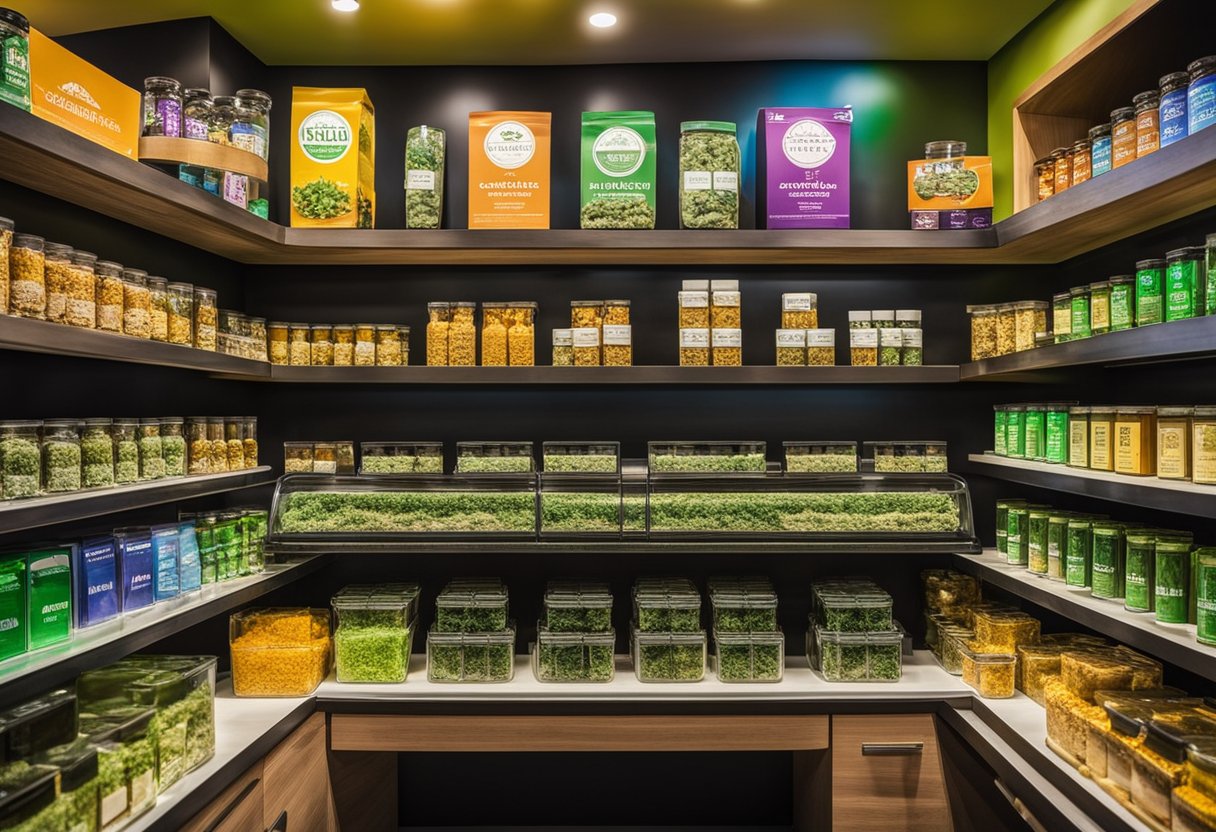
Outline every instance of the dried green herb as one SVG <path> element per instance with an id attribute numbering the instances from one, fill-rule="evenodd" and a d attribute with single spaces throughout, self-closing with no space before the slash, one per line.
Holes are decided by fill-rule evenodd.
<path id="1" fill-rule="evenodd" d="M 660 644 L 638 644 L 638 665 L 636 669 L 638 678 L 644 681 L 659 682 L 697 681 L 703 678 L 705 669 L 703 644 Z"/>
<path id="2" fill-rule="evenodd" d="M 364 456 L 362 466 L 363 473 L 383 474 L 404 473 L 443 473 L 443 458 L 438 456 L 427 456 L 405 455 L 388 455 Z"/>
<path id="3" fill-rule="evenodd" d="M 763 472 L 766 467 L 766 457 L 762 454 L 686 455 L 680 454 L 656 454 L 651 458 L 650 467 L 653 472 Z"/>
<path id="4" fill-rule="evenodd" d="M 120 484 L 127 484 L 136 482 L 139 478 L 139 448 L 136 440 L 120 440 L 115 443 L 115 483 Z"/>
<path id="5" fill-rule="evenodd" d="M 848 454 L 810 454 L 790 455 L 786 457 L 786 471 L 794 473 L 825 473 L 844 472 L 855 473 L 857 469 L 857 460 L 855 452 Z"/>
<path id="6" fill-rule="evenodd" d="M 409 658 L 409 634 L 407 629 L 400 626 L 399 620 L 395 625 L 381 626 L 369 626 L 353 625 L 348 614 L 344 613 L 343 620 L 333 636 L 338 682 L 383 682 L 388 683 L 405 681 Z"/>
<path id="7" fill-rule="evenodd" d="M 681 135 L 679 159 L 681 224 L 686 229 L 732 229 L 738 227 L 738 185 L 740 169 L 740 156 L 738 144 L 733 132 L 699 130 L 685 132 Z M 699 182 L 701 187 L 688 187 Z M 714 177 L 714 173 L 729 175 Z M 725 184 L 735 187 L 721 187 Z"/>
<path id="8" fill-rule="evenodd" d="M 875 681 L 898 680 L 901 676 L 902 660 L 901 647 L 898 643 L 888 644 L 874 644 L 859 640 L 858 642 L 824 643 L 820 657 L 821 669 L 825 678 L 831 681 Z"/>
<path id="9" fill-rule="evenodd" d="M 441 220 L 445 154 L 445 136 L 443 130 L 424 126 L 409 128 L 405 148 L 406 181 L 405 186 L 406 216 L 406 229 L 439 229 Z"/>
<path id="10" fill-rule="evenodd" d="M 349 194 L 330 180 L 321 177 L 312 182 L 292 188 L 292 203 L 297 212 L 303 217 L 311 219 L 330 219 L 349 213 L 351 209 Z M 365 134 L 361 128 L 360 135 Z"/>
<path id="11" fill-rule="evenodd" d="M 508 681 L 511 677 L 514 657 L 512 646 L 508 644 L 431 644 L 428 649 L 428 677 L 430 681 L 475 682 Z"/>
<path id="12" fill-rule="evenodd" d="M 621 526 L 619 495 L 610 493 L 569 493 L 541 492 L 541 527 L 543 531 L 618 532 Z"/>
<path id="13" fill-rule="evenodd" d="M 954 167 L 946 168 L 939 170 L 925 170 L 914 177 L 913 188 L 920 199 L 928 200 L 938 197 L 952 198 L 961 201 L 970 197 L 978 190 L 980 182 L 977 172 Z"/>
<path id="14" fill-rule="evenodd" d="M 47 440 L 43 447 L 43 455 L 45 466 L 45 488 L 50 493 L 77 491 L 82 487 L 82 455 L 80 443 L 72 441 Z"/>
<path id="15" fill-rule="evenodd" d="M 453 633 L 490 633 L 501 632 L 507 628 L 508 616 L 505 602 L 498 606 L 450 605 L 440 596 L 436 611 L 436 616 L 434 628 L 436 632 Z"/>
<path id="16" fill-rule="evenodd" d="M 602 633 L 612 629 L 612 610 L 608 607 L 556 607 L 546 606 L 545 625 L 550 632 Z"/>
<path id="17" fill-rule="evenodd" d="M 655 211 L 644 195 L 596 200 L 584 203 L 580 212 L 580 227 L 584 229 L 653 229 L 655 225 Z"/>
<path id="18" fill-rule="evenodd" d="M 544 468 L 547 473 L 616 473 L 618 465 L 616 456 L 601 454 L 545 454 L 544 459 Z"/>
<path id="19" fill-rule="evenodd" d="M 186 472 L 186 464 L 187 448 L 185 438 L 181 436 L 161 437 L 163 463 L 165 476 L 171 477 L 184 476 Z"/>
<path id="20" fill-rule="evenodd" d="M 5 499 L 11 499 L 36 496 L 40 489 L 40 476 L 41 456 L 39 447 L 36 441 L 15 436 L 10 436 L 0 440 L 0 469 L 3 479 L 1 491 Z"/>
<path id="21" fill-rule="evenodd" d="M 713 609 L 714 613 L 714 629 L 724 632 L 757 632 L 772 631 L 777 629 L 777 612 L 776 608 L 743 607 L 739 606 L 734 607 L 715 604 Z"/>
<path id="22" fill-rule="evenodd" d="M 717 643 L 717 676 L 722 681 L 776 681 L 782 678 L 782 648 L 781 644 L 757 643 L 721 643 Z"/>
<path id="23" fill-rule="evenodd" d="M 165 462 L 163 454 L 163 445 L 161 437 L 157 436 L 139 436 L 138 441 L 140 468 L 140 479 L 145 480 L 162 479 L 165 475 Z"/>
<path id="24" fill-rule="evenodd" d="M 460 457 L 457 465 L 459 473 L 527 473 L 533 470 L 532 457 L 523 455 L 494 457 L 468 455 Z"/>
<path id="25" fill-rule="evenodd" d="M 104 432 L 85 434 L 81 442 L 84 487 L 89 488 L 106 487 L 114 484 L 114 452 L 113 443 L 109 435 Z"/>
<path id="26" fill-rule="evenodd" d="M 552 643 L 542 639 L 538 646 L 538 678 L 544 681 L 567 682 L 592 681 L 610 681 L 614 675 L 614 652 L 611 645 L 598 645 Z"/>
<path id="27" fill-rule="evenodd" d="M 350 532 L 428 532 L 447 531 L 480 532 L 535 531 L 535 499 L 531 492 L 381 492 L 299 492 L 287 496 L 285 506 L 277 519 L 277 531 L 283 533 Z"/>
<path id="28" fill-rule="evenodd" d="M 699 608 L 686 609 L 660 606 L 659 605 L 638 605 L 637 616 L 638 631 L 647 632 L 696 632 L 701 629 Z"/>
<path id="29" fill-rule="evenodd" d="M 958 529 L 958 508 L 952 495 L 929 492 L 816 493 L 657 493 L 650 496 L 650 529 L 659 532 L 691 531 L 788 532 L 840 532 L 851 531 L 952 532 Z"/>
<path id="30" fill-rule="evenodd" d="M 361 228 L 373 228 L 372 203 L 365 195 L 361 187 L 357 187 L 357 222 L 356 227 Z"/>

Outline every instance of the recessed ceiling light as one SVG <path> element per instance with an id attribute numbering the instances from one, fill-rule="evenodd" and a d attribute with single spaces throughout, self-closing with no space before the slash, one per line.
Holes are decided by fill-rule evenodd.
<path id="1" fill-rule="evenodd" d="M 593 27 L 600 28 L 608 28 L 616 25 L 617 21 L 616 15 L 606 12 L 593 13 L 589 18 L 589 22 Z"/>
<path id="2" fill-rule="evenodd" d="M 358 10 L 360 6 L 359 0 L 331 0 L 332 7 L 335 11 L 344 12 L 354 12 Z"/>

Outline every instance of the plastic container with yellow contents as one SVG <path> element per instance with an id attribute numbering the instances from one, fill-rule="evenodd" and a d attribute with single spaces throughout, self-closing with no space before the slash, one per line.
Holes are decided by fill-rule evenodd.
<path id="1" fill-rule="evenodd" d="M 233 690 L 237 696 L 258 697 L 289 697 L 309 695 L 328 674 L 332 655 L 329 611 L 320 609 L 300 608 L 268 608 L 238 612 L 230 616 L 230 642 Z"/>

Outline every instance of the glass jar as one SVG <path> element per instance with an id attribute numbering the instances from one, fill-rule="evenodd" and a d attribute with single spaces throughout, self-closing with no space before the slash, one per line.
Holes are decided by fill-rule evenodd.
<path id="1" fill-rule="evenodd" d="M 289 327 L 288 342 L 289 366 L 307 366 L 311 364 L 310 330 L 308 324 L 300 323 L 291 323 Z"/>
<path id="2" fill-rule="evenodd" d="M 996 305 L 996 348 L 998 356 L 1010 354 L 1015 351 L 1016 341 L 1016 325 L 1015 304 L 1007 303 Z"/>
<path id="3" fill-rule="evenodd" d="M 257 435 L 257 418 L 252 416 L 241 417 L 241 433 L 243 445 L 244 468 L 249 469 L 258 467 L 258 461 L 259 451 Z"/>
<path id="4" fill-rule="evenodd" d="M 151 337 L 151 296 L 147 286 L 147 273 L 138 269 L 127 268 L 123 270 L 124 296 L 123 331 L 126 335 L 147 339 Z"/>
<path id="5" fill-rule="evenodd" d="M 167 280 L 161 277 L 149 276 L 146 281 L 150 297 L 150 339 L 166 343 L 169 339 L 168 324 L 171 304 Z"/>
<path id="6" fill-rule="evenodd" d="M 225 417 L 223 421 L 228 467 L 229 471 L 244 470 L 244 445 L 242 432 L 243 422 L 243 417 Z"/>
<path id="7" fill-rule="evenodd" d="M 228 462 L 227 444 L 224 431 L 224 417 L 207 417 L 207 436 L 210 447 L 210 463 L 211 473 L 221 473 L 229 471 Z"/>
<path id="8" fill-rule="evenodd" d="M 333 342 L 333 366 L 351 366 L 354 360 L 355 346 L 355 326 L 347 324 L 333 326 L 332 330 Z"/>
<path id="9" fill-rule="evenodd" d="M 1026 405 L 1008 405 L 1006 409 L 1005 426 L 1006 424 L 1005 455 L 1011 458 L 1025 458 L 1025 439 Z"/>
<path id="10" fill-rule="evenodd" d="M 877 366 L 878 360 L 880 330 L 872 328 L 858 328 L 849 330 L 850 340 L 850 366 Z"/>
<path id="11" fill-rule="evenodd" d="M 188 283 L 172 282 L 167 284 L 168 297 L 167 314 L 167 338 L 169 343 L 187 346 L 194 346 L 194 286 Z"/>
<path id="12" fill-rule="evenodd" d="M 1190 246 L 1169 251 L 1166 255 L 1166 268 L 1164 288 L 1164 317 L 1167 322 L 1203 316 L 1206 312 L 1204 295 L 1206 287 L 1205 260 L 1206 252 L 1204 246 Z"/>
<path id="13" fill-rule="evenodd" d="M 706 328 L 682 328 L 678 330 L 679 348 L 679 366 L 710 366 L 710 330 Z M 876 332 L 875 337 L 874 351 L 876 354 Z M 578 330 L 573 331 L 577 337 Z M 577 357 L 577 345 L 575 349 Z"/>
<path id="14" fill-rule="evenodd" d="M 1136 278 L 1132 275 L 1119 275 L 1109 278 L 1110 290 L 1110 332 L 1128 329 L 1135 325 L 1135 298 Z"/>
<path id="15" fill-rule="evenodd" d="M 972 361 L 984 360 L 999 355 L 997 341 L 998 307 L 992 304 L 968 305 L 967 311 L 970 316 L 971 334 L 971 347 L 970 356 Z"/>
<path id="16" fill-rule="evenodd" d="M 1092 536 L 1093 518 L 1085 516 L 1074 516 L 1069 518 L 1066 550 L 1064 557 L 1065 585 L 1076 587 L 1089 587 L 1091 583 L 1092 551 Z"/>
<path id="17" fill-rule="evenodd" d="M 1091 178 L 1109 172 L 1112 168 L 1112 126 L 1110 122 L 1091 128 L 1088 133 L 1088 137 L 1091 143 Z"/>
<path id="18" fill-rule="evenodd" d="M 1124 599 L 1125 541 L 1123 524 L 1109 522 L 1097 522 L 1092 525 L 1092 546 L 1091 587 L 1093 597 L 1108 599 Z"/>
<path id="19" fill-rule="evenodd" d="M 1136 262 L 1136 281 L 1135 292 L 1136 326 L 1143 326 L 1164 322 L 1164 284 L 1166 261 L 1162 259 L 1146 259 Z"/>
<path id="20" fill-rule="evenodd" d="M 272 321 L 267 324 L 268 347 L 270 363 L 281 366 L 290 365 L 289 332 L 289 326 L 288 322 Z"/>
<path id="21" fill-rule="evenodd" d="M 165 463 L 160 431 L 161 424 L 159 418 L 146 418 L 139 421 L 138 438 L 140 465 L 140 479 L 144 481 L 157 480 L 165 477 Z"/>
<path id="22" fill-rule="evenodd" d="M 82 471 L 82 484 L 84 488 L 97 488 L 113 486 L 115 481 L 114 444 L 111 434 L 112 420 L 107 418 L 84 419 L 81 443 Z"/>
<path id="23" fill-rule="evenodd" d="M 1189 480 L 1191 476 L 1191 450 L 1193 407 L 1157 407 L 1156 475 L 1159 479 Z"/>
<path id="24" fill-rule="evenodd" d="M 900 365 L 904 331 L 894 327 L 878 329 L 879 344 L 878 353 L 878 366 L 896 366 Z"/>
<path id="25" fill-rule="evenodd" d="M 1035 461 L 1044 461 L 1046 452 L 1045 444 L 1046 436 L 1046 405 L 1040 404 L 1026 404 L 1023 431 L 1024 436 L 1023 457 Z"/>
<path id="26" fill-rule="evenodd" d="M 337 452 L 336 445 L 331 442 L 314 442 L 312 451 L 313 455 L 312 473 L 333 475 L 337 473 Z"/>
<path id="27" fill-rule="evenodd" d="M 184 91 L 183 98 L 183 117 L 182 138 L 206 141 L 208 137 L 208 130 L 213 103 L 209 89 L 189 88 Z"/>
<path id="28" fill-rule="evenodd" d="M 14 316 L 44 320 L 46 315 L 45 240 L 39 236 L 27 234 L 14 234 L 9 263 L 9 299 L 8 312 Z"/>
<path id="29" fill-rule="evenodd" d="M 1091 407 L 1089 417 L 1089 468 L 1093 470 L 1114 471 L 1114 428 L 1115 412 L 1113 408 Z"/>
<path id="30" fill-rule="evenodd" d="M 41 471 L 42 467 L 39 434 L 43 422 L 34 420 L 0 422 L 0 499 L 8 500 L 38 496 L 42 489 Z"/>
<path id="31" fill-rule="evenodd" d="M 217 324 L 218 318 L 217 295 L 214 290 L 195 285 L 193 293 L 194 321 L 194 343 L 196 348 L 214 352 L 217 347 Z"/>
<path id="32" fill-rule="evenodd" d="M 108 332 L 121 333 L 123 328 L 124 286 L 122 278 L 123 267 L 114 261 L 100 261 L 95 264 L 96 288 L 95 302 L 97 329 Z"/>
<path id="33" fill-rule="evenodd" d="M 1187 95 L 1190 77 L 1187 72 L 1180 71 L 1168 74 L 1159 79 L 1159 112 L 1160 146 L 1164 147 L 1188 136 Z"/>
<path id="34" fill-rule="evenodd" d="M 1090 467 L 1089 452 L 1089 416 L 1092 408 L 1080 406 L 1076 406 L 1068 408 L 1068 454 L 1067 463 L 1070 467 L 1085 468 Z"/>
<path id="35" fill-rule="evenodd" d="M 679 203 L 681 229 L 738 229 L 739 187 L 741 176 L 741 156 L 734 123 L 721 121 L 687 121 L 681 123 L 679 146 Z"/>
<path id="36" fill-rule="evenodd" d="M 442 224 L 446 147 L 446 134 L 444 130 L 426 125 L 412 126 L 407 131 L 405 147 L 405 189 L 406 229 L 438 229 Z"/>
<path id="37" fill-rule="evenodd" d="M 1073 515 L 1069 512 L 1064 512 L 1053 510 L 1048 516 L 1047 537 L 1047 566 L 1045 574 L 1050 580 L 1065 581 L 1065 570 L 1069 521 Z"/>
<path id="38" fill-rule="evenodd" d="M 835 330 L 830 328 L 806 329 L 807 355 L 807 365 L 812 366 L 834 366 L 836 361 L 835 354 Z"/>
<path id="39" fill-rule="evenodd" d="M 65 291 L 66 304 L 64 320 L 67 324 L 83 328 L 96 328 L 97 316 L 96 300 L 97 288 L 95 269 L 97 258 L 95 254 L 83 251 L 73 251 Z"/>
<path id="40" fill-rule="evenodd" d="M 1192 427 L 1192 481 L 1199 484 L 1216 484 L 1216 406 L 1198 406 L 1194 408 Z"/>
<path id="41" fill-rule="evenodd" d="M 236 116 L 230 129 L 233 144 L 259 156 L 264 160 L 268 160 L 269 140 L 269 114 L 272 104 L 272 99 L 267 93 L 254 89 L 241 89 L 236 92 Z"/>
<path id="42" fill-rule="evenodd" d="M 1188 135 L 1192 135 L 1204 128 L 1216 123 L 1216 55 L 1209 55 L 1198 59 L 1189 64 L 1186 69 L 1190 78 L 1188 89 L 1187 107 Z"/>
<path id="43" fill-rule="evenodd" d="M 208 125 L 208 141 L 225 146 L 231 145 L 230 133 L 232 124 L 236 116 L 236 100 L 234 96 L 217 96 L 213 98 Z"/>
<path id="44" fill-rule="evenodd" d="M 451 311 L 450 304 L 446 302 L 429 302 L 428 307 L 428 319 L 426 343 L 426 366 L 448 366 L 448 335 L 451 319 Z"/>
<path id="45" fill-rule="evenodd" d="M 777 329 L 776 334 L 776 366 L 806 366 L 806 329 Z"/>
<path id="46" fill-rule="evenodd" d="M 993 451 L 996 456 L 1006 456 L 1006 449 L 1008 405 L 994 405 L 994 438 Z"/>
<path id="47" fill-rule="evenodd" d="M 160 432 L 161 446 L 164 468 L 164 477 L 177 477 L 186 476 L 188 469 L 188 450 L 184 430 L 184 419 L 180 417 L 165 417 L 160 420 Z"/>
<path id="48" fill-rule="evenodd" d="M 1014 310 L 1014 351 L 1023 351 L 1035 348 L 1037 335 L 1046 332 L 1047 313 L 1050 305 L 1044 301 L 1024 301 L 1012 304 Z"/>
<path id="49" fill-rule="evenodd" d="M 566 328 L 552 330 L 552 366 L 574 366 L 573 337 L 573 330 Z"/>
<path id="50" fill-rule="evenodd" d="M 310 362 L 312 366 L 332 366 L 334 349 L 332 329 L 328 324 L 313 324 L 310 329 Z"/>
<path id="51" fill-rule="evenodd" d="M 448 362 L 450 366 L 476 366 L 476 333 L 475 320 L 476 302 L 462 302 L 451 303 L 451 322 L 448 329 Z"/>
<path id="52" fill-rule="evenodd" d="M 410 327 L 406 325 L 396 325 L 398 339 L 400 343 L 401 357 L 401 365 L 405 366 L 409 365 L 410 351 Z"/>
<path id="53" fill-rule="evenodd" d="M 1156 532 L 1151 529 L 1129 529 L 1125 535 L 1124 608 L 1134 612 L 1153 612 L 1155 604 L 1155 556 Z"/>
<path id="54" fill-rule="evenodd" d="M 182 120 L 183 94 L 182 85 L 176 80 L 168 77 L 154 76 L 144 79 L 143 112 L 143 123 L 142 136 L 182 138 Z"/>
<path id="55" fill-rule="evenodd" d="M 1069 459 L 1069 405 L 1054 403 L 1045 406 L 1045 418 L 1044 461 L 1055 464 L 1066 464 Z"/>
<path id="56" fill-rule="evenodd" d="M 1162 532 L 1157 535 L 1154 552 L 1155 582 L 1154 593 L 1155 617 L 1158 622 L 1176 624 L 1186 624 L 1189 618 L 1190 584 L 1190 570 L 1192 538 L 1189 534 L 1181 533 Z"/>
<path id="57" fill-rule="evenodd" d="M 31 110 L 31 89 L 29 67 L 29 39 L 30 29 L 28 19 L 19 12 L 6 8 L 0 11 L 0 40 L 6 53 L 4 59 L 4 89 L 3 102 L 28 112 Z"/>
<path id="58" fill-rule="evenodd" d="M 603 300 L 572 300 L 571 305 L 571 327 L 575 329 L 593 327 L 598 329 L 603 326 L 604 309 Z"/>
<path id="59" fill-rule="evenodd" d="M 111 433 L 114 444 L 115 466 L 115 484 L 122 485 L 134 483 L 139 480 L 139 420 L 131 418 L 115 418 L 112 424 Z"/>
<path id="60" fill-rule="evenodd" d="M 267 335 L 266 328 L 267 322 L 265 318 L 257 317 L 248 317 L 245 321 L 245 330 L 249 342 L 250 358 L 264 362 L 268 361 L 267 351 Z"/>
<path id="61" fill-rule="evenodd" d="M 923 366 L 923 330 L 919 328 L 903 329 L 903 343 L 901 351 L 901 363 L 905 366 Z"/>
<path id="62" fill-rule="evenodd" d="M 1008 505 L 1007 512 L 1006 539 L 1006 562 L 1011 565 L 1024 567 L 1028 565 L 1028 532 L 1030 505 L 1026 504 Z"/>
<path id="63" fill-rule="evenodd" d="M 998 500 L 995 504 L 996 552 L 1003 557 L 1007 557 L 1008 549 L 1007 543 L 1008 517 L 1010 509 L 1025 505 L 1026 501 L 1015 499 L 1011 500 Z"/>
<path id="64" fill-rule="evenodd" d="M 395 325 L 389 324 L 376 325 L 376 366 L 401 366 L 401 351 L 400 338 Z"/>
<path id="65" fill-rule="evenodd" d="M 781 297 L 781 329 L 809 329 L 818 328 L 817 294 L 808 292 L 783 293 Z"/>
<path id="66" fill-rule="evenodd" d="M 70 277 L 72 248 L 68 245 L 57 243 L 46 243 L 45 252 L 46 320 L 55 323 L 66 324 L 67 285 Z"/>
<path id="67" fill-rule="evenodd" d="M 1071 156 L 1068 148 L 1061 147 L 1052 151 L 1051 156 L 1053 161 L 1054 179 L 1054 193 L 1058 194 L 1072 186 Z"/>
<path id="68" fill-rule="evenodd" d="M 1071 313 L 1070 328 L 1070 340 L 1076 340 L 1091 337 L 1092 333 L 1091 324 L 1091 299 L 1089 285 L 1070 288 Z"/>
<path id="69" fill-rule="evenodd" d="M 504 302 L 487 302 L 482 304 L 481 357 L 481 366 L 507 366 L 508 360 L 507 333 L 508 329 L 508 304 Z"/>
<path id="70" fill-rule="evenodd" d="M 680 329 L 700 329 L 709 327 L 709 303 L 708 281 L 685 281 L 685 289 L 678 293 L 678 320 Z M 686 288 L 690 282 L 702 288 Z"/>
<path id="71" fill-rule="evenodd" d="M 1137 136 L 1136 131 L 1136 113 L 1134 107 L 1122 107 L 1111 112 L 1111 130 L 1112 142 L 1111 165 L 1112 169 L 1117 169 L 1136 159 Z"/>
<path id="72" fill-rule="evenodd" d="M 1142 158 L 1160 148 L 1159 99 L 1159 93 L 1156 89 L 1138 93 L 1132 98 L 1136 116 L 1136 158 Z"/>
<path id="73" fill-rule="evenodd" d="M 1067 291 L 1053 294 L 1052 303 L 1053 343 L 1061 343 L 1072 340 L 1071 331 L 1071 293 Z"/>
<path id="74" fill-rule="evenodd" d="M 1072 185 L 1075 186 L 1089 180 L 1092 176 L 1092 145 L 1090 139 L 1086 138 L 1075 141 L 1071 148 L 1072 164 Z"/>
<path id="75" fill-rule="evenodd" d="M 376 362 L 376 324 L 356 324 L 354 330 L 355 337 L 354 352 L 354 366 L 374 366 Z"/>
<path id="76" fill-rule="evenodd" d="M 510 302 L 508 312 L 510 324 L 508 332 L 508 353 L 510 366 L 535 366 L 535 317 L 538 306 L 534 301 Z M 611 305 L 605 323 L 604 355 L 605 365 L 609 365 L 609 327 L 613 327 L 612 336 L 614 343 L 613 361 L 620 366 L 632 365 L 631 328 L 629 324 L 629 301 L 607 301 Z M 619 320 L 623 317 L 624 323 L 610 323 L 608 317 Z"/>
<path id="77" fill-rule="evenodd" d="M 284 443 L 284 470 L 285 474 L 298 473 L 313 473 L 313 442 L 290 441 Z"/>
<path id="78" fill-rule="evenodd" d="M 45 492 L 50 494 L 79 491 L 82 486 L 82 453 L 79 421 L 74 419 L 62 420 L 47 420 L 43 423 L 41 444 L 43 485 Z"/>
<path id="79" fill-rule="evenodd" d="M 1047 559 L 1048 547 L 1048 525 L 1051 512 L 1046 508 L 1035 508 L 1028 511 L 1027 528 L 1027 567 L 1030 572 L 1043 575 L 1047 573 L 1048 563 Z"/>
<path id="80" fill-rule="evenodd" d="M 1042 201 L 1054 195 L 1055 191 L 1055 163 L 1053 158 L 1049 155 L 1034 162 L 1034 169 L 1037 185 L 1037 201 Z"/>
<path id="81" fill-rule="evenodd" d="M 1110 331 L 1111 305 L 1111 285 L 1109 281 L 1099 281 L 1089 284 L 1090 308 L 1089 316 L 1091 331 L 1093 335 L 1103 334 Z"/>
<path id="82" fill-rule="evenodd" d="M 187 472 L 192 475 L 206 474 L 211 473 L 211 447 L 208 435 L 207 417 L 196 417 L 188 417 L 186 424 L 187 440 Z"/>
<path id="83" fill-rule="evenodd" d="M 894 310 L 871 310 L 871 326 L 876 329 L 895 327 L 895 315 Z"/>

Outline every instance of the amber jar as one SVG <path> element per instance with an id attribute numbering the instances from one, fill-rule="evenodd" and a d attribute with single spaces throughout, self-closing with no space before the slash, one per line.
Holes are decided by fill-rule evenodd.
<path id="1" fill-rule="evenodd" d="M 289 365 L 289 355 L 288 336 L 289 324 L 285 322 L 272 321 L 267 324 L 269 355 L 270 363 L 277 365 Z"/>
<path id="2" fill-rule="evenodd" d="M 401 366 L 401 345 L 396 326 L 391 324 L 376 325 L 376 366 Z"/>
<path id="3" fill-rule="evenodd" d="M 333 339 L 331 326 L 324 324 L 317 324 L 310 327 L 310 342 L 311 346 L 310 357 L 311 366 L 331 366 L 333 362 Z"/>
<path id="4" fill-rule="evenodd" d="M 1051 155 L 1054 165 L 1054 189 L 1057 194 L 1069 188 L 1072 183 L 1070 151 L 1066 148 L 1056 148 Z"/>
<path id="5" fill-rule="evenodd" d="M 1086 138 L 1075 142 L 1072 147 L 1072 185 L 1077 185 L 1089 180 L 1092 175 L 1091 144 L 1090 139 Z"/>
<path id="6" fill-rule="evenodd" d="M 353 356 L 354 366 L 374 366 L 376 362 L 376 325 L 372 324 L 361 323 L 354 326 L 354 335 L 355 339 Z"/>
<path id="7" fill-rule="evenodd" d="M 351 366 L 354 360 L 355 340 L 355 329 L 353 325 L 344 324 L 342 325 L 334 325 L 332 329 L 333 341 L 333 366 Z"/>
<path id="8" fill-rule="evenodd" d="M 1111 116 L 1112 151 L 1112 168 L 1118 168 L 1137 159 L 1137 149 L 1136 111 L 1134 107 L 1125 107 L 1112 111 Z"/>
<path id="9" fill-rule="evenodd" d="M 1149 90 L 1136 95 L 1133 100 L 1136 117 L 1136 158 L 1144 157 L 1160 148 L 1159 94 L 1158 90 Z"/>
<path id="10" fill-rule="evenodd" d="M 1156 473 L 1157 416 L 1155 407 L 1121 407 L 1116 409 L 1113 444 L 1115 473 L 1139 476 L 1150 476 Z"/>
<path id="11" fill-rule="evenodd" d="M 1035 161 L 1034 165 L 1037 187 L 1037 201 L 1042 201 L 1055 194 L 1055 164 L 1051 155 Z"/>

